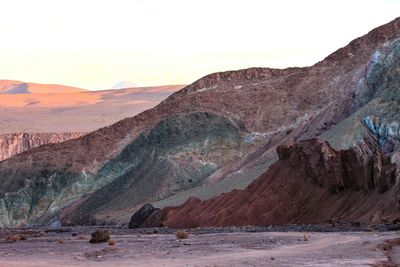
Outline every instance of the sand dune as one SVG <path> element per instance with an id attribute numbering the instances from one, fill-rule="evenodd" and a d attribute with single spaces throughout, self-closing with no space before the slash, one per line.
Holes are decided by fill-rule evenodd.
<path id="1" fill-rule="evenodd" d="M 31 132 L 88 132 L 113 123 L 123 118 L 133 116 L 145 110 L 153 107 L 161 101 L 177 90 L 183 87 L 183 85 L 178 85 L 134 88 L 117 90 L 89 91 L 77 88 L 59 85 L 47 85 L 27 83 L 20 83 L 28 86 L 28 92 L 21 91 L 9 89 L 18 82 L 4 80 L 0 80 L 0 133 Z"/>
<path id="2" fill-rule="evenodd" d="M 0 93 L 3 94 L 49 94 L 68 93 L 83 92 L 88 90 L 69 86 L 54 84 L 25 83 L 27 82 L 11 80 L 0 80 Z"/>

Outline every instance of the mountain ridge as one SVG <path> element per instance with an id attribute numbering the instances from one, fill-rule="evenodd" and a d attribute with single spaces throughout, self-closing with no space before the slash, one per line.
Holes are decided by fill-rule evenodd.
<path id="1" fill-rule="evenodd" d="M 291 139 L 299 141 L 325 134 L 369 103 L 375 94 L 374 90 L 391 85 L 381 77 L 385 73 L 374 67 L 380 65 L 374 59 L 374 53 L 381 50 L 389 55 L 398 56 L 394 41 L 400 37 L 400 17 L 391 22 L 350 43 L 350 47 L 339 49 L 324 60 L 310 67 L 279 70 L 264 68 L 254 68 L 208 75 L 168 97 L 154 108 L 143 112 L 132 118 L 128 118 L 77 139 L 60 144 L 43 146 L 0 163 L 0 181 L 4 184 L 0 191 L 0 200 L 7 204 L 0 207 L 6 217 L 0 220 L 3 224 L 36 223 L 48 223 L 54 220 L 75 223 L 85 223 L 102 220 L 105 214 L 118 210 L 122 213 L 132 211 L 145 202 L 156 201 L 185 190 L 190 187 L 216 183 L 235 174 L 246 173 L 256 168 L 261 170 L 250 175 L 252 180 L 269 167 L 268 162 L 276 157 L 275 148 Z M 93 206 L 97 192 L 108 186 L 109 195 L 124 189 L 122 181 L 131 181 L 130 191 L 124 191 L 128 196 L 139 192 L 139 185 L 145 181 L 153 181 L 152 191 L 130 201 L 128 197 L 107 205 Z M 203 137 L 193 146 L 189 145 L 190 135 L 180 137 L 178 133 L 184 133 L 185 125 Z M 139 159 L 134 155 L 141 155 L 139 144 L 146 144 L 152 152 Z M 233 149 L 231 155 L 240 155 L 233 158 L 216 156 L 229 149 Z M 170 140 L 162 152 L 158 151 L 157 141 L 161 144 L 164 140 Z M 214 166 L 208 176 L 204 176 L 202 166 Z M 174 173 L 187 173 L 183 181 L 175 179 Z M 217 136 L 222 129 L 228 136 L 237 136 L 232 139 Z M 207 143 L 207 131 L 211 131 L 214 137 L 213 142 Z M 21 205 L 28 207 L 26 212 L 15 213 L 17 209 L 21 210 Z M 137 178 L 138 173 L 145 173 L 154 167 L 154 171 Z M 81 207 L 88 212 L 84 215 L 78 214 Z M 215 125 L 214 129 L 208 129 L 200 125 Z M 172 172 L 161 173 L 162 168 L 166 168 Z M 89 186 L 83 186 L 83 181 L 90 181 Z M 189 179 L 196 181 L 196 185 L 190 185 Z M 34 181 L 44 181 L 36 186 Z M 388 71 L 396 69 L 388 65 Z M 360 80 L 369 82 L 365 86 Z"/>
<path id="2" fill-rule="evenodd" d="M 13 80 L 0 80 L 0 94 L 35 94 L 58 93 L 69 93 L 84 92 L 88 90 L 76 87 L 57 84 L 47 84 L 37 83 L 25 82 Z"/>
<path id="3" fill-rule="evenodd" d="M 365 224 L 391 222 L 397 220 L 399 205 L 394 186 L 396 182 L 396 164 L 390 162 L 390 158 L 382 153 L 375 139 L 368 135 L 364 143 L 347 150 L 336 151 L 325 140 L 313 139 L 281 145 L 276 149 L 280 159 L 269 168 L 267 172 L 263 174 L 243 190 L 235 190 L 204 201 L 192 197 L 182 205 L 174 207 L 169 207 L 146 214 L 139 225 L 131 222 L 136 227 L 155 227 L 164 226 L 174 228 L 189 228 L 213 226 L 228 227 L 226 226 L 305 224 L 324 224 L 335 221 L 364 223 Z"/>

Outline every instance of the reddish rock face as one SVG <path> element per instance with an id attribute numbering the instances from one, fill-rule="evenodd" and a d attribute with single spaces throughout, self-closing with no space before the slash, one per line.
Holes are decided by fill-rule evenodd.
<path id="1" fill-rule="evenodd" d="M 398 215 L 399 205 L 394 194 L 395 188 L 396 167 L 379 149 L 373 139 L 366 139 L 364 143 L 349 150 L 339 151 L 334 150 L 326 141 L 312 139 L 305 141 L 283 145 L 278 148 L 279 160 L 264 174 L 243 190 L 234 190 L 206 201 L 192 198 L 181 206 L 165 208 L 162 212 L 164 216 L 162 222 L 165 226 L 178 228 L 185 227 L 216 226 L 265 225 L 297 223 L 322 223 L 340 218 L 344 220 L 374 223 L 389 219 L 395 219 Z"/>
<path id="2" fill-rule="evenodd" d="M 50 144 L 63 142 L 67 140 L 74 139 L 82 136 L 87 133 L 71 132 L 67 133 L 26 133 L 4 134 L 0 134 L 0 161 L 7 159 L 15 155 L 32 149 L 46 144 Z"/>

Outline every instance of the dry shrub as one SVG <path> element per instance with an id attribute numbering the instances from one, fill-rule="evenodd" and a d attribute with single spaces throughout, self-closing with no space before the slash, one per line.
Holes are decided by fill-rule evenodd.
<path id="1" fill-rule="evenodd" d="M 400 238 L 396 238 L 396 239 L 387 240 L 383 243 L 378 245 L 377 248 L 385 252 L 385 254 L 387 258 L 385 261 L 381 261 L 374 264 L 371 266 L 378 267 L 391 267 L 397 266 L 399 265 L 394 263 L 396 262 L 393 262 L 393 258 L 396 254 L 396 252 L 394 252 L 395 248 L 396 247 L 397 247 L 396 250 L 400 245 Z"/>
<path id="2" fill-rule="evenodd" d="M 115 252 L 119 250 L 117 247 L 113 246 L 109 246 L 104 248 L 101 250 L 101 251 L 105 253 L 111 253 Z"/>
<path id="3" fill-rule="evenodd" d="M 309 239 L 307 235 L 305 234 L 304 233 L 303 241 L 309 241 Z"/>
<path id="4" fill-rule="evenodd" d="M 48 234 L 43 231 L 38 231 L 40 232 L 37 232 L 31 235 L 34 237 L 43 237 L 47 235 Z"/>
<path id="5" fill-rule="evenodd" d="M 116 245 L 117 241 L 116 243 L 116 240 L 109 240 L 108 243 L 108 245 L 112 246 Z"/>
<path id="6" fill-rule="evenodd" d="M 77 239 L 82 240 L 86 240 L 86 237 L 81 235 L 77 237 L 79 238 Z"/>
<path id="7" fill-rule="evenodd" d="M 374 230 L 372 226 L 367 226 L 365 229 L 366 232 L 374 232 Z"/>
<path id="8" fill-rule="evenodd" d="M 109 240 L 110 240 L 110 232 L 108 232 L 108 230 L 103 229 L 99 229 L 92 233 L 92 237 L 89 242 L 92 244 L 96 244 L 106 242 Z"/>
<path id="9" fill-rule="evenodd" d="M 99 229 L 92 233 L 92 237 L 89 242 L 93 244 L 101 243 L 104 242 L 108 242 L 109 239 L 110 241 L 110 234 L 108 230 L 103 229 Z"/>
<path id="10" fill-rule="evenodd" d="M 65 243 L 64 240 L 60 239 L 58 241 L 59 244 L 64 244 Z"/>
<path id="11" fill-rule="evenodd" d="M 176 230 L 176 235 L 177 239 L 184 239 L 188 238 L 189 234 L 187 231 L 183 230 L 178 230 L 177 232 Z"/>
<path id="12" fill-rule="evenodd" d="M 18 241 L 27 240 L 27 239 L 24 235 L 20 234 L 9 234 L 6 238 L 5 240 L 10 242 L 14 242 Z"/>
<path id="13" fill-rule="evenodd" d="M 194 229 L 193 228 L 192 233 L 195 235 L 200 235 L 202 230 L 200 227 L 198 227 Z"/>
<path id="14" fill-rule="evenodd" d="M 396 239 L 387 240 L 383 243 L 378 245 L 378 248 L 384 251 L 389 252 L 387 251 L 392 251 L 394 247 L 396 247 L 400 246 L 400 238 L 396 238 Z"/>

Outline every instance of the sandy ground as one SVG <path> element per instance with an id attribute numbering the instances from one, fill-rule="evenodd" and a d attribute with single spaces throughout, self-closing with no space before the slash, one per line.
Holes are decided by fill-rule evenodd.
<path id="1" fill-rule="evenodd" d="M 66 266 L 211 266 L 347 266 L 370 266 L 387 260 L 387 252 L 379 248 L 386 240 L 398 238 L 400 233 L 392 232 L 386 232 L 310 233 L 305 233 L 309 241 L 304 241 L 304 233 L 294 232 L 230 233 L 197 234 L 191 233 L 187 239 L 178 240 L 173 233 L 165 234 L 111 233 L 111 238 L 117 242 L 113 247 L 106 243 L 96 244 L 89 244 L 89 233 L 75 232 L 65 232 L 63 233 L 48 233 L 40 237 L 34 237 L 28 234 L 26 241 L 19 241 L 11 243 L 4 241 L 4 235 L 0 243 L 0 267 Z"/>
<path id="2" fill-rule="evenodd" d="M 7 133 L 32 132 L 36 133 L 51 132 L 89 132 L 105 126 L 110 125 L 124 118 L 134 116 L 142 112 L 155 106 L 174 92 L 184 87 L 183 85 L 173 85 L 169 86 L 162 86 L 124 89 L 116 90 L 93 91 L 47 94 L 43 93 L 37 94 L 0 94 L 0 133 Z"/>

